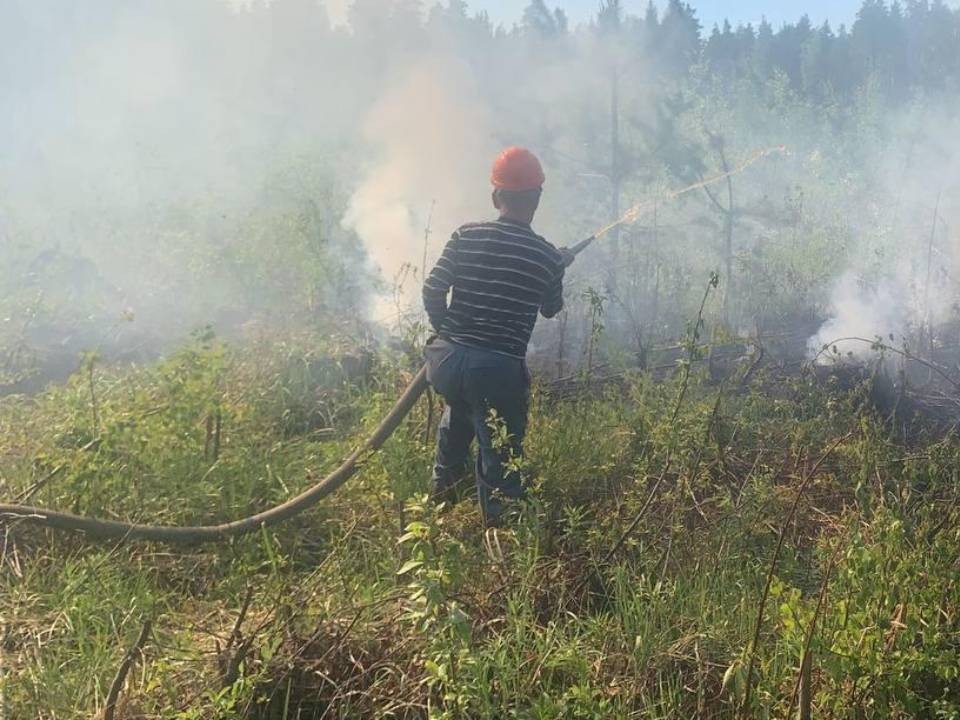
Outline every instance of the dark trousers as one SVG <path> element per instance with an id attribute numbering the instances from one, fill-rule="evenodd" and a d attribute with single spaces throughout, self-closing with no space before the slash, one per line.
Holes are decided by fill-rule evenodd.
<path id="1" fill-rule="evenodd" d="M 479 500 L 485 518 L 494 519 L 500 514 L 502 507 L 498 497 L 519 498 L 524 494 L 520 473 L 508 466 L 510 458 L 521 458 L 529 403 L 529 375 L 524 361 L 501 354 L 465 346 L 443 339 L 435 339 L 426 349 L 428 378 L 432 386 L 444 397 L 446 404 L 439 428 L 436 458 L 433 475 L 434 489 L 439 492 L 452 487 L 466 475 L 470 446 L 475 437 L 478 442 L 476 477 Z M 509 437 L 504 440 L 497 427 L 504 428 Z"/>

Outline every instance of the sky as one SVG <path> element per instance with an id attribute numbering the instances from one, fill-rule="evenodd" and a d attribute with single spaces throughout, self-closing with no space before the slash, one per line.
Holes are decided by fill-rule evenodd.
<path id="1" fill-rule="evenodd" d="M 804 0 L 800 2 L 775 0 L 687 0 L 696 10 L 703 26 L 708 30 L 716 23 L 721 23 L 726 16 L 734 24 L 751 22 L 757 24 L 764 15 L 776 27 L 783 23 L 796 21 L 803 13 L 807 13 L 816 25 L 828 19 L 835 28 L 843 23 L 851 24 L 860 5 L 861 0 Z M 468 0 L 471 9 L 487 10 L 493 20 L 509 25 L 518 20 L 526 4 L 526 0 Z M 596 13 L 600 0 L 546 0 L 549 7 L 562 7 L 574 22 L 584 21 Z M 648 0 L 624 0 L 624 6 L 629 14 L 642 14 Z M 665 0 L 660 0 L 656 3 L 661 7 L 666 4 Z"/>

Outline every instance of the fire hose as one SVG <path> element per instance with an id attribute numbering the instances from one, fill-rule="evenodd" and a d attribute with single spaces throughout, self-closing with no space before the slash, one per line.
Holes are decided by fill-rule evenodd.
<path id="1" fill-rule="evenodd" d="M 97 539 L 135 540 L 188 545 L 222 541 L 284 522 L 312 507 L 344 485 L 390 437 L 428 388 L 425 365 L 413 379 L 388 414 L 363 444 L 344 460 L 342 464 L 313 486 L 283 503 L 247 517 L 216 525 L 184 526 L 142 524 L 89 517 L 38 507 L 16 504 L 0 504 L 0 524 L 12 520 L 34 524 L 56 530 L 80 532 Z M 730 171 L 711 177 L 671 193 L 665 197 L 670 200 L 720 181 L 740 172 L 772 152 L 783 152 L 783 147 L 757 152 L 744 163 Z M 574 258 L 599 238 L 618 226 L 636 221 L 646 207 L 641 203 L 632 207 L 618 220 L 602 228 L 586 239 L 567 249 Z"/>

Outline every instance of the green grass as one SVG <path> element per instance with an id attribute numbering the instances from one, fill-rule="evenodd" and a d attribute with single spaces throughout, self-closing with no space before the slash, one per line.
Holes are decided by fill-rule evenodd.
<path id="1" fill-rule="evenodd" d="M 119 663 L 149 617 L 155 628 L 122 693 L 119 718 L 352 718 L 356 717 L 627 718 L 735 717 L 745 692 L 750 648 L 776 542 L 801 479 L 834 441 L 849 435 L 823 462 L 784 537 L 756 647 L 750 717 L 786 717 L 812 619 L 814 707 L 817 717 L 960 718 L 960 601 L 955 473 L 960 459 L 959 443 L 914 432 L 908 448 L 863 406 L 863 394 L 834 395 L 809 378 L 757 377 L 753 387 L 734 392 L 694 378 L 674 422 L 679 380 L 657 384 L 638 374 L 604 390 L 560 399 L 541 388 L 534 398 L 525 472 L 535 488 L 533 504 L 515 524 L 486 540 L 474 504 L 467 501 L 443 513 L 422 503 L 430 467 L 426 404 L 422 404 L 363 472 L 325 504 L 283 526 L 221 545 L 196 548 L 99 544 L 18 524 L 6 526 L 0 593 L 3 717 L 86 718 L 100 710 Z M 242 352 L 202 340 L 156 366 L 126 370 L 94 368 L 93 395 L 87 373 L 32 399 L 7 397 L 0 405 L 0 478 L 4 498 L 16 498 L 40 482 L 33 503 L 91 514 L 174 523 L 222 521 L 271 505 L 305 488 L 332 467 L 384 413 L 409 376 L 395 359 L 381 358 L 367 379 L 347 379 L 296 342 L 270 352 Z M 213 457 L 208 419 L 220 415 L 219 456 Z M 623 532 L 646 505 L 642 520 L 627 538 Z"/>

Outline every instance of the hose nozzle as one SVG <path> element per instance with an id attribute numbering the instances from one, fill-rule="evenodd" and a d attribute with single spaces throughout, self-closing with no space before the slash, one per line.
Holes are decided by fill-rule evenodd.
<path id="1" fill-rule="evenodd" d="M 596 237 L 595 236 L 591 236 L 586 239 L 580 242 L 573 246 L 569 249 L 571 253 L 575 256 L 584 250 L 591 244 L 595 241 Z"/>

